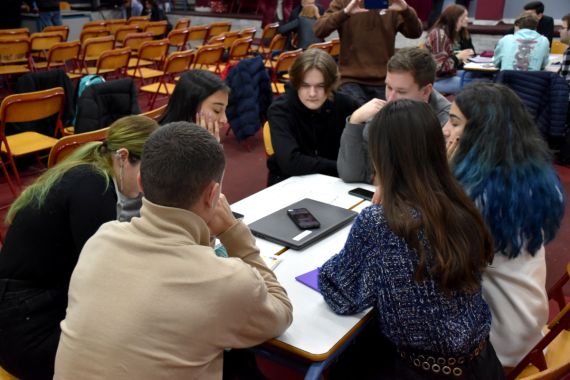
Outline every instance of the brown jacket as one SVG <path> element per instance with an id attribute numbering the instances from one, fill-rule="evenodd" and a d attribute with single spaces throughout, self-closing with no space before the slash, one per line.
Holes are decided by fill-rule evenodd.
<path id="1" fill-rule="evenodd" d="M 367 12 L 350 15 L 345 14 L 343 10 L 351 0 L 333 0 L 324 15 L 320 17 L 315 25 L 314 30 L 317 37 L 324 38 L 337 29 L 341 43 L 341 51 L 339 60 L 342 83 L 353 82 L 371 85 L 383 85 L 386 75 L 386 66 L 389 59 L 394 53 L 396 33 L 400 32 L 408 38 L 419 38 L 422 33 L 422 25 L 415 11 L 410 7 L 402 12 L 386 11 L 385 15 L 377 11 L 371 10 Z"/>
<path id="2" fill-rule="evenodd" d="M 210 232 L 203 220 L 194 213 L 181 209 L 159 206 L 144 199 L 140 218 L 135 218 L 129 223 L 111 222 L 104 224 L 85 245 L 71 279 L 67 315 L 61 324 L 62 330 L 55 365 L 55 379 L 222 379 L 222 356 L 224 348 L 237 348 L 254 346 L 283 333 L 292 321 L 292 307 L 285 291 L 277 281 L 272 271 L 265 266 L 249 230 L 240 220 L 219 237 L 231 258 L 219 258 L 209 245 Z"/>

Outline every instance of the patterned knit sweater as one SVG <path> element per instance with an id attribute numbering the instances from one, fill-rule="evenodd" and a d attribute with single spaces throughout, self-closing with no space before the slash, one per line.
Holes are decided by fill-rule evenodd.
<path id="1" fill-rule="evenodd" d="M 416 252 L 408 247 L 405 241 L 392 232 L 388 226 L 382 206 L 373 205 L 363 210 L 356 220 L 342 251 L 330 259 L 322 266 L 319 276 L 319 286 L 326 303 L 338 314 L 354 314 L 372 306 L 377 308 L 381 332 L 400 348 L 408 348 L 428 351 L 444 355 L 458 355 L 472 352 L 476 345 L 489 335 L 491 316 L 487 305 L 482 297 L 481 290 L 471 293 L 454 291 L 448 297 L 441 292 L 435 279 L 429 275 L 419 284 L 413 279 L 418 260 Z"/>

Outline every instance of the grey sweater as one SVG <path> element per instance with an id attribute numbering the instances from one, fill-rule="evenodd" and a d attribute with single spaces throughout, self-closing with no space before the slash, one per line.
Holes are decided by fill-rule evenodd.
<path id="1" fill-rule="evenodd" d="M 372 182 L 373 169 L 368 156 L 368 131 L 369 127 L 368 123 L 364 124 L 353 124 L 349 123 L 349 117 L 347 121 L 341 137 L 339 153 L 337 161 L 337 168 L 340 178 L 346 182 Z M 451 104 L 448 100 L 434 89 L 431 94 L 429 99 L 429 103 L 436 115 L 442 126 L 448 121 Z"/>

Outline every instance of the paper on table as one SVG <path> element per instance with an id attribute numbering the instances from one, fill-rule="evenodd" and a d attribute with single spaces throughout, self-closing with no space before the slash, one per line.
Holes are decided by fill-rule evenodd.
<path id="1" fill-rule="evenodd" d="M 318 292 L 320 292 L 320 290 L 318 286 L 318 276 L 320 268 L 317 268 L 313 270 L 299 276 L 295 277 L 296 280 L 300 282 L 314 290 Z"/>
<path id="2" fill-rule="evenodd" d="M 476 56 L 468 59 L 470 62 L 479 63 L 492 63 L 494 58 L 490 57 Z"/>

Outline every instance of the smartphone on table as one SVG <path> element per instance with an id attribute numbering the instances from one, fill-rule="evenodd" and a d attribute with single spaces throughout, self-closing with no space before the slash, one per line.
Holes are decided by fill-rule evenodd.
<path id="1" fill-rule="evenodd" d="M 291 219 L 299 228 L 304 230 L 311 229 L 315 229 L 320 227 L 320 222 L 311 214 L 307 208 L 297 208 L 295 209 L 291 209 L 287 210 L 287 214 Z"/>
<path id="2" fill-rule="evenodd" d="M 355 188 L 347 192 L 351 195 L 370 201 L 372 200 L 374 193 L 375 192 L 371 191 L 361 188 Z"/>
<path id="3" fill-rule="evenodd" d="M 387 9 L 389 6 L 389 0 L 364 0 L 364 8 L 367 9 Z"/>

